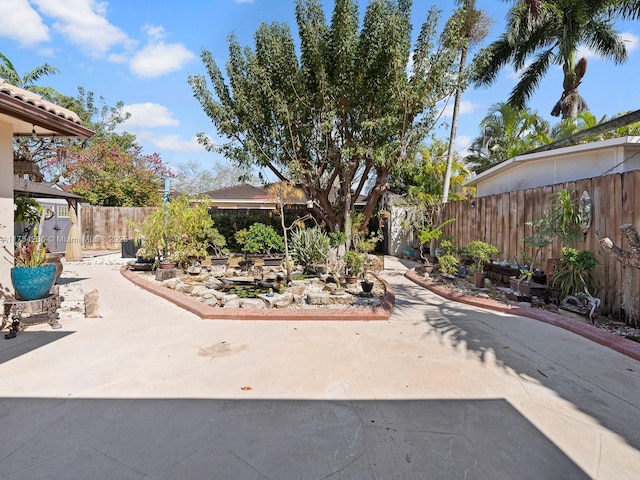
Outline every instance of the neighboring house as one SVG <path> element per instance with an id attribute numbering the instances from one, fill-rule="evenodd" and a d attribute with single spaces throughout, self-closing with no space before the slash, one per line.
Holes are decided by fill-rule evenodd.
<path id="1" fill-rule="evenodd" d="M 78 116 L 71 111 L 44 100 L 40 96 L 14 86 L 0 79 L 0 238 L 3 246 L 13 252 L 14 246 L 13 234 L 14 226 L 13 218 L 14 178 L 13 151 L 13 138 L 19 136 L 44 136 L 51 137 L 60 136 L 87 139 L 95 133 L 83 127 Z M 12 292 L 10 277 L 10 264 L 3 261 L 0 270 L 0 296 L 4 296 Z"/>
<path id="2" fill-rule="evenodd" d="M 230 213 L 230 211 L 236 211 L 236 213 L 254 214 L 258 211 L 270 211 L 275 210 L 276 204 L 270 197 L 266 188 L 253 186 L 248 184 L 243 183 L 237 185 L 210 191 L 203 193 L 211 198 L 213 213 Z M 292 202 L 288 208 L 301 212 L 311 207 L 311 202 L 307 198 L 303 197 Z M 356 209 L 362 209 L 366 204 L 366 197 L 361 196 L 355 203 Z"/>
<path id="3" fill-rule="evenodd" d="M 464 183 L 464 187 L 476 187 L 478 198 L 496 194 L 596 177 L 640 169 L 640 137 L 621 137 L 614 139 L 577 145 L 540 152 L 517 156 L 499 164 Z"/>
<path id="4" fill-rule="evenodd" d="M 243 183 L 237 185 L 210 191 L 204 193 L 204 195 L 209 196 L 212 202 L 211 207 L 215 213 L 220 213 L 225 210 L 240 210 L 244 211 L 251 210 L 274 210 L 276 206 L 274 202 L 270 200 L 269 195 L 266 189 Z"/>

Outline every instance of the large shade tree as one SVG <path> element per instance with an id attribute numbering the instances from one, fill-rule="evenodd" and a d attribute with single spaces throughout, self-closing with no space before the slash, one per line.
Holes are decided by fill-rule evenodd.
<path id="1" fill-rule="evenodd" d="M 614 15 L 624 2 L 620 0 L 517 0 L 508 13 L 505 33 L 478 54 L 474 60 L 476 67 L 474 82 L 477 86 L 492 84 L 503 67 L 510 65 L 517 71 L 521 72 L 519 81 L 512 91 L 508 101 L 514 107 L 523 108 L 551 66 L 558 65 L 563 69 L 563 90 L 560 98 L 551 111 L 551 115 L 574 119 L 578 113 L 587 109 L 586 101 L 580 96 L 578 90 L 587 69 L 587 58 L 577 58 L 578 46 L 585 45 L 601 57 L 619 63 L 626 61 L 626 48 L 623 40 L 614 27 Z M 631 9 L 627 15 L 633 15 Z"/>
<path id="2" fill-rule="evenodd" d="M 239 165 L 251 165 L 268 169 L 282 181 L 293 180 L 313 202 L 313 214 L 331 230 L 351 231 L 351 212 L 368 179 L 373 186 L 368 195 L 362 225 L 375 212 L 378 199 L 387 190 L 390 171 L 395 164 L 412 159 L 418 146 L 434 125 L 438 102 L 453 91 L 456 78 L 456 62 L 462 22 L 448 22 L 443 32 L 437 33 L 438 11 L 430 10 L 412 49 L 410 19 L 411 1 L 371 0 L 360 27 L 357 1 L 336 0 L 331 21 L 328 25 L 322 7 L 317 0 L 296 0 L 296 16 L 300 40 L 300 56 L 287 25 L 279 24 L 261 25 L 255 35 L 255 48 L 242 48 L 232 35 L 229 41 L 229 59 L 226 65 L 226 79 L 210 52 L 203 49 L 202 58 L 213 88 L 210 92 L 205 76 L 190 76 L 189 80 L 195 96 L 219 133 L 230 141 L 217 147 L 208 143 L 204 133 L 199 138 L 210 148 L 216 148 Z"/>

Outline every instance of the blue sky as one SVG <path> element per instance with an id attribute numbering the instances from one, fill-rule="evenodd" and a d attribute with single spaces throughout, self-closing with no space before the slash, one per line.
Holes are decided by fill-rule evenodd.
<path id="1" fill-rule="evenodd" d="M 187 75 L 205 73 L 199 54 L 203 47 L 211 51 L 222 67 L 227 58 L 227 36 L 234 32 L 242 45 L 251 45 L 254 33 L 261 22 L 287 22 L 296 36 L 293 0 L 184 0 L 180 2 L 161 0 L 2 0 L 3 10 L 0 20 L 0 51 L 10 59 L 21 75 L 47 62 L 62 72 L 39 82 L 70 96 L 76 96 L 78 85 L 103 97 L 110 107 L 122 100 L 132 115 L 124 128 L 135 134 L 145 153 L 159 152 L 165 162 L 173 166 L 194 159 L 206 167 L 225 160 L 221 157 L 203 150 L 194 136 L 201 131 L 216 139 L 215 129 L 194 98 L 187 82 Z M 640 108 L 640 97 L 636 87 L 640 72 L 636 47 L 640 36 L 640 22 L 626 22 L 616 25 L 628 41 L 629 58 L 626 64 L 620 65 L 593 57 L 588 51 L 589 67 L 580 91 L 597 118 Z M 478 132 L 478 123 L 493 103 L 506 100 L 517 78 L 512 70 L 505 69 L 492 87 L 465 91 L 456 148 L 463 153 Z M 554 124 L 557 120 L 548 113 L 560 95 L 561 71 L 555 66 L 532 98 L 530 107 Z M 505 14 L 510 3 L 493 0 L 477 0 L 477 7 L 488 11 L 494 22 L 490 35 L 483 45 L 503 32 Z M 414 32 L 418 30 L 430 5 L 435 4 L 448 16 L 454 5 L 453 1 L 414 1 L 413 12 Z M 324 5 L 329 17 L 334 2 L 325 0 Z M 361 14 L 369 2 L 361 1 Z M 441 137 L 447 137 L 447 130 L 441 128 Z"/>

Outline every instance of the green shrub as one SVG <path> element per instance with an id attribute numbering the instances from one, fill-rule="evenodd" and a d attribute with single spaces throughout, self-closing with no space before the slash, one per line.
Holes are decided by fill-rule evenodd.
<path id="1" fill-rule="evenodd" d="M 563 253 L 561 261 L 561 267 L 553 277 L 551 284 L 555 288 L 559 289 L 561 300 L 570 295 L 574 295 L 580 293 L 584 293 L 585 286 L 591 294 L 595 294 L 596 284 L 595 268 L 598 262 L 595 256 L 591 251 L 585 250 L 578 250 L 568 247 L 563 247 Z"/>
<path id="2" fill-rule="evenodd" d="M 344 255 L 343 260 L 345 267 L 345 276 L 359 276 L 362 270 L 364 259 L 362 254 L 354 250 L 348 250 Z"/>
<path id="3" fill-rule="evenodd" d="M 282 252 L 284 248 L 284 242 L 282 236 L 278 234 L 272 226 L 261 223 L 254 223 L 248 230 L 244 239 L 243 251 L 254 254 L 271 254 L 277 252 Z"/>

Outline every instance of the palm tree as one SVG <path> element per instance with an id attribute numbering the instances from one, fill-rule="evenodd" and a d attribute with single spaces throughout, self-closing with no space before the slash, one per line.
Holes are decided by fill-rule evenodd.
<path id="1" fill-rule="evenodd" d="M 54 148 L 60 140 L 27 137 L 17 138 L 14 144 L 14 160 L 20 161 L 14 164 L 14 174 L 19 175 L 24 175 L 35 181 L 43 181 L 44 177 L 38 166 L 38 162 L 51 156 Z M 35 84 L 41 77 L 59 73 L 58 69 L 45 63 L 22 76 L 17 71 L 14 65 L 4 54 L 0 53 L 0 78 L 4 78 L 10 84 L 35 93 L 50 101 L 62 95 L 53 88 L 40 86 Z"/>
<path id="2" fill-rule="evenodd" d="M 457 5 L 463 5 L 462 16 L 463 27 L 461 31 L 464 39 L 460 47 L 459 58 L 458 84 L 455 89 L 451 129 L 448 146 L 447 161 L 442 192 L 442 203 L 447 203 L 449 194 L 452 170 L 455 151 L 455 144 L 461 96 L 467 84 L 468 78 L 466 62 L 469 49 L 472 45 L 482 40 L 487 35 L 489 27 L 489 21 L 484 10 L 476 10 L 475 5 L 475 0 L 456 0 Z"/>
<path id="3" fill-rule="evenodd" d="M 491 106 L 487 114 L 480 123 L 481 134 L 473 142 L 470 148 L 471 154 L 465 158 L 475 172 L 481 171 L 523 153 L 536 147 L 550 142 L 548 123 L 536 114 L 524 109 L 515 108 L 504 101 Z"/>
<path id="4" fill-rule="evenodd" d="M 52 100 L 55 96 L 60 94 L 53 88 L 36 85 L 36 82 L 42 77 L 60 73 L 58 69 L 46 63 L 37 67 L 27 74 L 20 76 L 13 64 L 4 54 L 0 53 L 0 78 L 4 78 L 9 83 L 20 88 L 31 91 L 40 95 L 47 100 Z"/>
<path id="5" fill-rule="evenodd" d="M 441 203 L 443 188 L 448 161 L 448 142 L 444 140 L 433 140 L 430 145 L 420 144 L 415 160 L 402 166 L 402 171 L 396 171 L 390 180 L 390 190 L 397 194 L 405 194 L 414 203 L 429 206 Z M 461 158 L 454 156 L 451 167 L 448 197 L 454 200 L 466 198 L 468 192 L 463 189 L 462 184 L 472 175 Z"/>
<path id="6" fill-rule="evenodd" d="M 575 118 L 579 112 L 587 109 L 586 103 L 577 90 L 586 71 L 587 63 L 585 58 L 577 59 L 577 49 L 582 44 L 594 50 L 600 56 L 621 64 L 627 57 L 625 44 L 613 25 L 614 16 L 620 6 L 620 0 L 517 0 L 515 5 L 508 11 L 506 31 L 500 38 L 481 51 L 474 60 L 476 71 L 472 80 L 476 86 L 492 84 L 503 66 L 512 65 L 516 71 L 523 70 L 519 81 L 512 91 L 508 101 L 514 107 L 523 108 L 550 67 L 555 64 L 563 67 L 563 93 L 550 114 L 564 118 Z"/>

